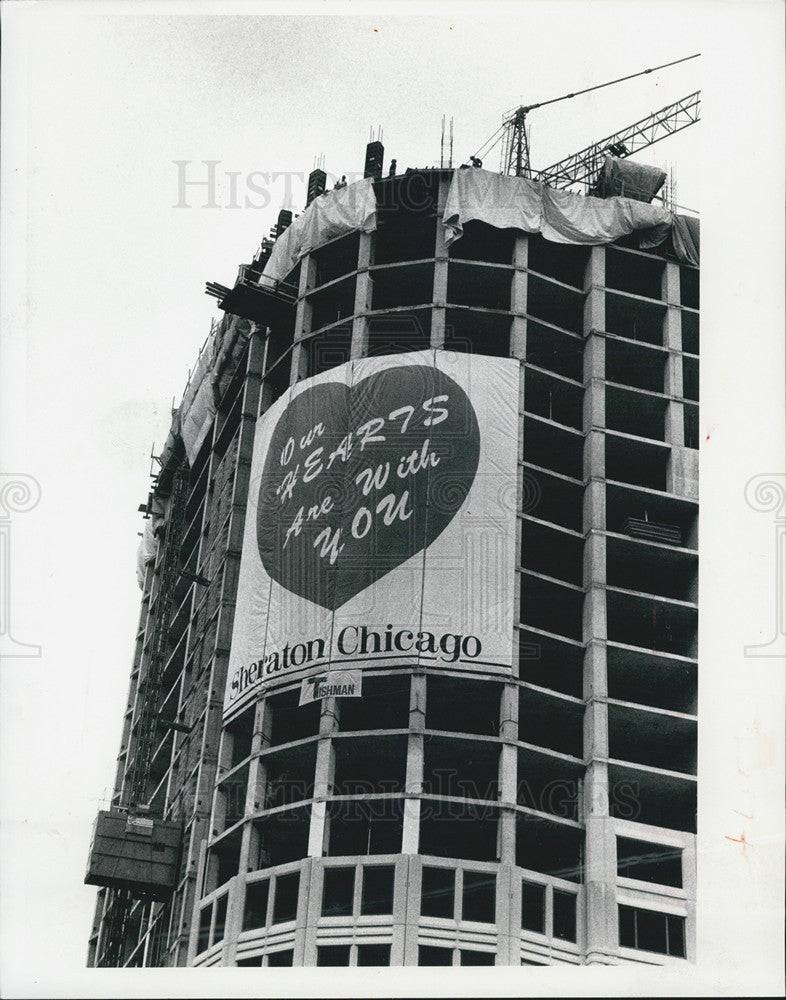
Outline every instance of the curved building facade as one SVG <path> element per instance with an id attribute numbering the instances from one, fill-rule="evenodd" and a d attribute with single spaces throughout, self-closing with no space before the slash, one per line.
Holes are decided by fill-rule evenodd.
<path id="1" fill-rule="evenodd" d="M 698 349 L 698 272 L 670 233 L 646 248 L 648 227 L 606 242 L 513 224 L 492 180 L 481 210 L 447 226 L 461 171 L 425 170 L 373 182 L 374 219 L 297 244 L 282 280 L 267 281 L 269 247 L 221 295 L 225 313 L 204 369 L 214 412 L 200 413 L 198 386 L 180 416 L 147 508 L 159 529 L 143 567 L 143 611 L 113 809 L 123 810 L 138 748 L 144 682 L 165 559 L 175 559 L 181 573 L 166 619 L 166 646 L 155 710 L 173 726 L 156 736 L 143 801 L 151 815 L 183 824 L 179 869 L 168 898 L 125 900 L 124 930 L 112 916 L 120 890 L 102 882 L 90 961 L 106 965 L 107 939 L 121 937 L 116 964 L 208 966 L 662 964 L 693 958 L 695 908 Z M 188 479 L 182 526 L 173 529 L 173 480 L 179 467 Z"/>

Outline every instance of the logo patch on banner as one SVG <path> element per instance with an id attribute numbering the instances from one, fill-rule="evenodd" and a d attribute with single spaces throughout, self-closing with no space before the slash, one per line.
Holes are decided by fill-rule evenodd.
<path id="1" fill-rule="evenodd" d="M 479 466 L 480 434 L 474 408 L 463 388 L 434 366 L 412 365 L 384 369 L 351 386 L 334 381 L 315 385 L 298 395 L 280 417 L 273 432 L 262 476 L 257 513 L 257 539 L 261 560 L 270 577 L 289 591 L 333 611 L 429 545 L 442 533 L 465 503 Z"/>
<path id="2" fill-rule="evenodd" d="M 362 674 L 360 670 L 354 671 L 333 671 L 304 679 L 301 684 L 299 706 L 330 696 L 341 697 L 362 697 Z"/>

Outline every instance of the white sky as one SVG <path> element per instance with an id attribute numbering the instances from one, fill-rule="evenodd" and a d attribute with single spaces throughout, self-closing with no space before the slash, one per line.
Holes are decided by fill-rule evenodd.
<path id="1" fill-rule="evenodd" d="M 190 208 L 178 208 L 177 160 L 190 160 L 189 179 L 205 179 L 203 160 L 219 160 L 217 203 L 229 204 L 228 171 L 238 172 L 239 200 L 262 201 L 245 180 L 254 171 L 308 173 L 320 152 L 331 174 L 361 171 L 370 126 L 383 126 L 386 164 L 395 155 L 399 168 L 437 164 L 442 114 L 455 117 L 454 163 L 462 162 L 496 130 L 503 112 L 702 51 L 704 58 L 531 113 L 532 166 L 538 169 L 701 87 L 705 121 L 649 149 L 640 159 L 676 169 L 678 203 L 703 211 L 703 432 L 718 442 L 702 454 L 703 536 L 727 545 L 734 569 L 709 553 L 702 585 L 721 617 L 703 647 L 729 684 L 710 704 L 726 706 L 705 730 L 704 757 L 729 766 L 704 788 L 733 789 L 734 755 L 756 722 L 777 760 L 746 792 L 766 808 L 746 837 L 775 843 L 742 859 L 725 838 L 732 798 L 705 802 L 717 835 L 707 856 L 726 866 L 735 896 L 780 861 L 780 801 L 766 784 L 780 768 L 783 660 L 741 660 L 741 647 L 774 630 L 774 514 L 751 514 L 741 496 L 750 475 L 782 469 L 783 28 L 780 3 L 549 1 L 474 4 L 289 4 L 297 16 L 272 16 L 276 6 L 105 2 L 82 4 L 14 0 L 3 5 L 3 129 L 2 468 L 32 474 L 42 486 L 41 504 L 12 520 L 11 625 L 15 639 L 41 645 L 41 658 L 2 660 L 3 887 L 0 938 L 5 995 L 72 995 L 106 989 L 82 973 L 96 890 L 82 884 L 92 819 L 113 782 L 139 605 L 134 563 L 153 440 L 160 447 L 215 308 L 203 291 L 206 279 L 229 285 L 269 230 L 286 195 L 283 180 L 270 185 L 268 207 L 205 208 L 203 189 L 189 189 Z M 775 955 L 779 906 L 758 887 L 748 901 L 748 922 L 732 939 L 718 909 L 726 895 L 710 885 L 705 928 L 717 932 L 708 954 L 719 963 L 737 947 L 759 968 Z M 696 990 L 712 990 L 757 989 L 749 969 L 742 965 Z M 723 714 L 742 704 L 748 713 L 731 734 Z M 722 613 L 741 575 L 752 586 Z M 305 186 L 294 183 L 294 208 L 302 211 Z M 498 170 L 498 149 L 483 164 Z M 758 683 L 778 685 L 764 698 Z"/>

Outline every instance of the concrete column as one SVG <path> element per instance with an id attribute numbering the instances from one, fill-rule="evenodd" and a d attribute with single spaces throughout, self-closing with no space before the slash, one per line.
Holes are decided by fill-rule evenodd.
<path id="1" fill-rule="evenodd" d="M 309 882 L 307 893 L 306 911 L 307 915 L 305 924 L 306 930 L 303 947 L 303 964 L 309 967 L 315 967 L 317 960 L 317 925 L 321 915 L 322 889 L 325 868 L 321 859 L 313 858 L 310 863 Z M 301 880 L 305 879 L 305 869 L 301 874 Z M 304 887 L 302 883 L 300 897 L 302 898 Z"/>
<path id="2" fill-rule="evenodd" d="M 308 374 L 307 354 L 304 347 L 300 341 L 311 333 L 312 313 L 312 305 L 306 296 L 316 285 L 316 262 L 310 254 L 302 258 L 294 331 L 294 345 L 293 349 L 290 379 L 290 384 L 294 384 Z"/>
<path id="3" fill-rule="evenodd" d="M 433 306 L 432 310 L 430 347 L 435 348 L 443 348 L 445 343 L 446 308 L 448 280 L 448 252 L 445 246 L 445 235 L 444 228 L 438 219 L 436 231 L 434 262 Z"/>
<path id="4" fill-rule="evenodd" d="M 419 834 L 421 806 L 420 796 L 423 789 L 424 759 L 424 739 L 426 700 L 426 675 L 422 673 L 414 673 L 411 677 L 409 723 L 410 733 L 408 739 L 403 826 L 402 841 L 402 854 L 417 854 L 419 847 Z"/>
<path id="5" fill-rule="evenodd" d="M 515 239 L 513 260 L 514 268 L 511 285 L 511 311 L 514 315 L 512 320 L 510 350 L 511 355 L 521 360 L 526 360 L 526 344 L 527 322 L 525 316 L 527 309 L 528 274 L 526 269 L 528 262 L 528 237 L 520 233 Z"/>
<path id="6" fill-rule="evenodd" d="M 371 309 L 373 288 L 373 281 L 369 268 L 373 262 L 374 242 L 374 234 L 360 232 L 359 239 L 358 272 L 356 281 L 355 298 L 353 313 L 352 335 L 350 355 L 352 359 L 366 357 L 368 353 L 368 319 L 367 312 Z"/>
<path id="7" fill-rule="evenodd" d="M 498 867 L 496 884 L 495 921 L 497 929 L 497 952 L 495 964 L 499 966 L 506 966 L 519 963 L 520 945 L 520 932 L 519 915 L 512 907 L 514 873 L 511 865 L 503 863 Z"/>
<path id="8" fill-rule="evenodd" d="M 591 330 L 605 330 L 605 246 L 596 246 L 591 248 L 589 259 L 585 272 L 584 287 L 586 294 L 584 309 L 584 332 L 586 336 Z"/>
<path id="9" fill-rule="evenodd" d="M 696 898 L 697 891 L 696 868 L 696 838 L 691 836 L 682 851 L 682 881 L 687 897 L 686 905 L 687 911 L 685 926 L 685 935 L 686 957 L 688 961 L 696 962 Z"/>
<path id="10" fill-rule="evenodd" d="M 605 479 L 605 433 L 601 430 L 591 428 L 585 436 L 583 456 L 583 474 L 585 481 L 594 478 Z"/>
<path id="11" fill-rule="evenodd" d="M 407 888 L 403 948 L 403 966 L 417 966 L 418 958 L 418 926 L 420 914 L 420 902 L 422 883 L 422 860 L 416 856 L 410 856 L 406 858 L 408 866 L 406 875 L 407 881 Z M 394 957 L 391 953 L 391 965 Z"/>
<path id="12" fill-rule="evenodd" d="M 235 876 L 229 882 L 226 917 L 221 960 L 219 965 L 226 966 L 234 966 L 236 962 L 236 955 L 238 939 L 242 926 L 245 897 L 245 876 Z"/>
<path id="13" fill-rule="evenodd" d="M 315 771 L 314 799 L 312 806 L 307 854 L 311 857 L 321 857 L 327 845 L 327 839 L 329 832 L 325 798 L 331 793 L 334 776 L 335 762 L 331 736 L 338 728 L 338 718 L 336 698 L 329 697 L 322 700 L 322 705 Z"/>
<path id="14" fill-rule="evenodd" d="M 586 860 L 585 879 L 585 911 L 586 961 L 587 965 L 602 964 L 613 964 L 618 942 L 618 927 L 616 893 L 616 845 L 612 822 L 608 816 L 608 769 L 605 763 L 596 760 L 588 768 L 585 783 Z"/>
<path id="15" fill-rule="evenodd" d="M 315 934 L 315 928 L 308 926 L 309 903 L 311 894 L 312 870 L 312 858 L 305 858 L 301 865 L 298 903 L 296 919 L 296 929 L 294 943 L 293 966 L 303 966 L 309 934 Z"/>
<path id="16" fill-rule="evenodd" d="M 410 881 L 409 874 L 410 856 L 404 855 L 396 859 L 394 873 L 393 930 L 392 934 L 390 963 L 391 967 L 404 965 L 406 945 L 407 929 L 409 917 L 409 889 Z"/>

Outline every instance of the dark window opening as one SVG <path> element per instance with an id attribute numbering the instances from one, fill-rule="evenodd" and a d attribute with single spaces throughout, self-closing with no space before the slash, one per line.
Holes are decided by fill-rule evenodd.
<path id="1" fill-rule="evenodd" d="M 521 913 L 521 923 L 522 929 L 545 934 L 545 886 L 541 884 L 523 881 L 522 886 Z"/>
<path id="2" fill-rule="evenodd" d="M 355 868 L 326 868 L 324 872 L 322 905 L 321 916 L 351 916 L 353 912 L 355 876 Z"/>
<path id="3" fill-rule="evenodd" d="M 680 301 L 681 305 L 694 309 L 699 309 L 700 296 L 699 298 L 700 280 L 699 270 L 694 268 L 680 267 Z"/>
<path id="4" fill-rule="evenodd" d="M 451 259 L 475 260 L 487 262 L 508 264 L 512 262 L 514 242 L 519 231 L 512 229 L 498 229 L 478 220 L 470 220 L 464 224 L 462 236 L 450 246 L 449 255 Z"/>
<path id="5" fill-rule="evenodd" d="M 318 946 L 317 951 L 317 966 L 322 966 L 345 967 L 350 965 L 350 945 L 332 945 L 330 946 Z"/>
<path id="6" fill-rule="evenodd" d="M 378 269 L 371 272 L 372 292 L 371 310 L 377 310 L 408 305 L 429 305 L 433 299 L 434 269 L 432 264 L 421 264 L 385 269 Z"/>
<path id="7" fill-rule="evenodd" d="M 527 321 L 526 362 L 578 381 L 583 379 L 583 346 L 581 341 L 567 334 L 528 317 Z"/>
<path id="8" fill-rule="evenodd" d="M 232 739 L 232 750 L 229 768 L 233 768 L 250 755 L 253 731 L 254 709 L 252 708 L 244 713 L 227 726 L 227 735 Z"/>
<path id="9" fill-rule="evenodd" d="M 421 945 L 418 949 L 418 966 L 452 966 L 452 949 Z"/>
<path id="10" fill-rule="evenodd" d="M 495 965 L 495 953 L 475 950 L 460 950 L 460 964 L 463 966 L 491 966 Z"/>
<path id="11" fill-rule="evenodd" d="M 524 461 L 559 474 L 577 479 L 583 479 L 583 462 L 584 440 L 583 436 L 544 422 L 533 417 L 524 417 L 524 448 L 523 457 Z"/>
<path id="12" fill-rule="evenodd" d="M 243 930 L 262 927 L 266 925 L 269 890 L 269 880 L 247 884 L 243 922 Z"/>
<path id="13" fill-rule="evenodd" d="M 474 921 L 488 923 L 495 923 L 496 917 L 495 909 L 496 905 L 496 876 L 492 873 L 464 871 L 463 876 L 462 907 L 462 920 Z"/>
<path id="14" fill-rule="evenodd" d="M 366 944 L 357 946 L 357 966 L 389 966 L 391 946 L 386 944 Z"/>
<path id="15" fill-rule="evenodd" d="M 454 919 L 455 893 L 455 871 L 451 869 L 424 867 L 422 871 L 421 906 L 421 915 L 449 919 Z"/>
<path id="16" fill-rule="evenodd" d="M 392 675 L 394 676 L 364 677 L 362 697 L 341 699 L 340 708 L 339 729 L 344 732 L 385 729 L 408 728 L 410 687 L 408 676 Z"/>
<path id="17" fill-rule="evenodd" d="M 684 430 L 684 442 L 686 448 L 699 449 L 699 422 L 698 407 L 688 405 L 684 404 L 683 408 Z"/>
<path id="18" fill-rule="evenodd" d="M 440 857 L 492 862 L 497 860 L 497 826 L 498 810 L 485 804 L 467 805 L 458 802 L 423 799 L 420 832 L 420 850 L 422 854 Z"/>
<path id="19" fill-rule="evenodd" d="M 426 725 L 428 729 L 496 736 L 499 728 L 501 685 L 486 681 L 476 681 L 465 678 L 448 679 L 437 675 L 428 675 L 427 680 Z"/>
<path id="20" fill-rule="evenodd" d="M 605 286 L 633 294 L 658 300 L 661 298 L 665 261 L 657 258 L 647 258 L 641 255 L 626 253 L 607 248 L 605 262 Z"/>
<path id="21" fill-rule="evenodd" d="M 216 900 L 216 913 L 213 940 L 216 941 L 222 940 L 225 934 L 226 920 L 227 912 L 228 894 L 225 894 Z"/>
<path id="22" fill-rule="evenodd" d="M 267 963 L 268 967 L 292 967 L 294 953 L 292 949 L 285 949 L 268 954 Z"/>
<path id="23" fill-rule="evenodd" d="M 583 288 L 585 271 L 589 255 L 589 248 L 577 245 L 552 243 L 541 236 L 537 235 L 528 238 L 528 256 L 527 263 L 528 269 L 556 279 L 579 289 Z"/>
<path id="24" fill-rule="evenodd" d="M 355 801 L 329 804 L 329 856 L 344 856 L 400 853 L 403 823 L 403 805 L 400 800 L 382 799 L 365 802 Z"/>
<path id="25" fill-rule="evenodd" d="M 202 909 L 200 913 L 200 919 L 197 950 L 200 953 L 208 949 L 211 944 L 210 934 L 212 915 L 212 903 Z"/>
<path id="26" fill-rule="evenodd" d="M 272 924 L 281 923 L 296 920 L 300 877 L 299 871 L 276 877 L 275 886 Z"/>
<path id="27" fill-rule="evenodd" d="M 394 884 L 394 866 L 385 866 L 383 867 L 364 867 L 362 876 L 361 915 L 391 914 L 393 910 Z"/>
<path id="28" fill-rule="evenodd" d="M 621 946 L 659 953 L 681 958 L 685 958 L 685 918 L 635 907 L 619 905 L 619 933 Z"/>
<path id="29" fill-rule="evenodd" d="M 572 942 L 576 942 L 576 895 L 555 889 L 553 893 L 553 937 Z"/>
<path id="30" fill-rule="evenodd" d="M 316 735 L 319 729 L 320 703 L 314 702 L 298 707 L 299 691 L 294 691 L 270 698 L 271 718 L 270 746 L 275 746 Z"/>
<path id="31" fill-rule="evenodd" d="M 510 340 L 511 318 L 508 313 L 485 312 L 477 309 L 456 306 L 446 309 L 444 350 L 449 351 L 499 357 L 510 357 Z"/>
<path id="32" fill-rule="evenodd" d="M 682 850 L 677 847 L 671 847 L 629 838 L 617 837 L 617 875 L 680 888 L 682 887 Z"/>

